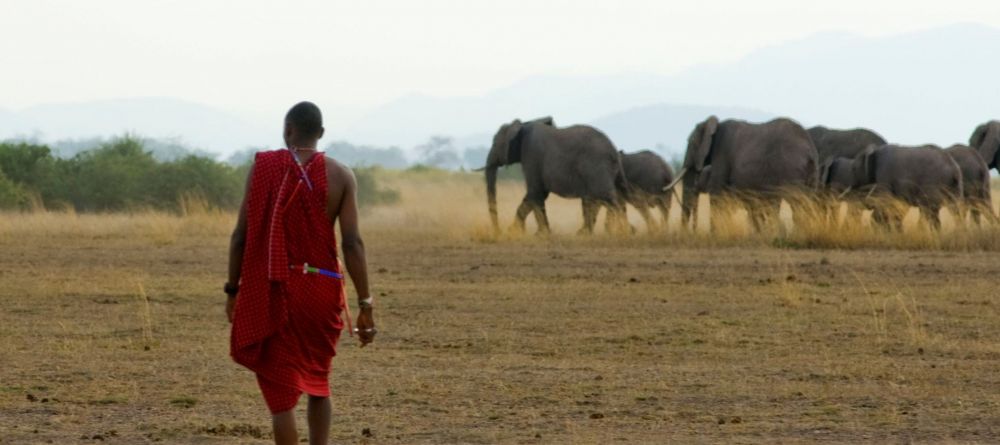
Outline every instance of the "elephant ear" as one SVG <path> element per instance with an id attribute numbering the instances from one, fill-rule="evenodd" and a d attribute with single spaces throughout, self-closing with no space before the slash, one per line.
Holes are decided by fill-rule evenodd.
<path id="1" fill-rule="evenodd" d="M 714 136 L 718 128 L 719 122 L 717 117 L 713 115 L 702 123 L 702 130 L 697 143 L 694 162 L 695 170 L 700 172 L 705 166 L 710 154 L 711 149 Z"/>
<path id="2" fill-rule="evenodd" d="M 826 185 L 829 183 L 830 175 L 835 158 L 831 157 L 824 161 L 820 167 L 820 181 L 819 181 L 821 185 Z"/>
<path id="3" fill-rule="evenodd" d="M 505 165 L 507 165 L 520 162 L 521 156 L 521 140 L 520 136 L 523 125 L 519 119 L 514 119 L 507 127 L 504 134 L 505 146 Z"/>
<path id="4" fill-rule="evenodd" d="M 978 126 L 970 138 L 970 146 L 977 150 L 986 162 L 991 168 L 996 167 L 996 159 L 998 150 L 1000 150 L 1000 122 L 996 121 L 992 121 Z"/>
<path id="5" fill-rule="evenodd" d="M 986 136 L 987 124 L 980 124 L 974 131 L 969 140 L 969 145 L 974 148 L 978 150 L 982 144 Z"/>
<path id="6" fill-rule="evenodd" d="M 547 116 L 535 120 L 535 122 L 545 125 L 555 127 L 554 121 L 553 117 L 549 116 Z"/>

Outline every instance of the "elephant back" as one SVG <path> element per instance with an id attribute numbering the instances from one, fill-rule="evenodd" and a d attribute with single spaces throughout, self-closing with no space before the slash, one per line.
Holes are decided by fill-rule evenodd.
<path id="1" fill-rule="evenodd" d="M 713 147 L 714 171 L 728 178 L 728 186 L 733 189 L 757 192 L 769 192 L 790 187 L 815 187 L 818 181 L 818 154 L 809 133 L 794 120 L 780 118 L 761 124 L 753 124 L 740 121 L 726 121 L 721 125 L 717 136 L 718 140 Z"/>
<path id="2" fill-rule="evenodd" d="M 662 194 L 664 187 L 672 182 L 674 177 L 672 169 L 666 161 L 654 152 L 647 150 L 634 153 L 622 155 L 622 165 L 625 177 L 630 186 L 649 194 Z"/>

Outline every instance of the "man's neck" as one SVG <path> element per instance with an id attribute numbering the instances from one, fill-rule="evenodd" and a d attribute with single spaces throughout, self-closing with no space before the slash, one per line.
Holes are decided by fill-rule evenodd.
<path id="1" fill-rule="evenodd" d="M 294 151 L 315 151 L 317 146 L 317 140 L 307 140 L 305 141 L 289 141 L 289 145 L 287 148 Z"/>
<path id="2" fill-rule="evenodd" d="M 289 144 L 288 150 L 291 151 L 299 164 L 307 162 L 316 152 L 316 142 L 314 141 L 310 143 L 303 143 L 297 144 L 293 143 Z"/>

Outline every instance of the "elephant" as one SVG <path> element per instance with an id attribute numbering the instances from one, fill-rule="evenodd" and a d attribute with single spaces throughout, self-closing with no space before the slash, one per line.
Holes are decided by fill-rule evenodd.
<path id="1" fill-rule="evenodd" d="M 826 158 L 820 167 L 820 173 L 819 186 L 831 194 L 821 207 L 825 213 L 830 223 L 836 222 L 840 199 L 846 199 L 848 204 L 846 218 L 860 221 L 861 211 L 858 204 L 863 202 L 864 195 L 855 190 L 852 194 L 853 180 L 853 158 L 841 157 Z"/>
<path id="2" fill-rule="evenodd" d="M 837 157 L 833 158 L 829 158 L 820 166 L 820 186 L 834 193 L 842 196 L 849 192 L 853 185 L 852 158 L 842 157 Z"/>
<path id="3" fill-rule="evenodd" d="M 992 208 L 992 200 L 991 196 L 989 167 L 976 149 L 965 145 L 957 144 L 945 149 L 945 150 L 957 164 L 962 172 L 963 184 L 963 202 L 969 209 L 973 220 L 979 225 L 982 221 L 982 215 L 984 211 L 990 220 L 996 220 Z"/>
<path id="4" fill-rule="evenodd" d="M 815 126 L 807 130 L 817 150 L 820 166 L 831 159 L 842 158 L 852 158 L 870 145 L 881 146 L 887 143 L 880 135 L 871 130 L 860 128 L 844 130 L 832 129 L 822 126 Z"/>
<path id="5" fill-rule="evenodd" d="M 499 231 L 496 197 L 497 171 L 499 167 L 520 163 L 528 190 L 517 210 L 513 228 L 522 231 L 528 214 L 534 213 L 540 234 L 550 233 L 545 207 L 545 200 L 551 192 L 566 198 L 579 198 L 596 205 L 584 205 L 584 226 L 581 233 L 592 233 L 597 210 L 601 204 L 609 209 L 609 227 L 614 229 L 625 222 L 625 204 L 623 198 L 627 185 L 618 151 L 608 137 L 593 127 L 582 125 L 557 128 L 550 116 L 523 123 L 518 119 L 502 125 L 495 134 L 485 167 L 489 211 L 494 231 Z"/>
<path id="6" fill-rule="evenodd" d="M 748 198 L 748 207 L 755 227 L 759 230 L 766 213 L 776 213 L 783 189 L 790 188 L 814 189 L 818 181 L 818 154 L 810 136 L 802 126 L 785 117 L 758 124 L 737 120 L 727 120 L 720 122 L 716 116 L 711 116 L 695 126 L 689 137 L 683 167 L 669 188 L 683 179 L 682 220 L 686 227 L 697 206 L 698 194 L 704 192 L 714 196 L 730 192 L 741 198 Z M 765 205 L 759 205 L 758 200 L 763 200 Z M 705 173 L 711 167 L 710 174 Z"/>
<path id="7" fill-rule="evenodd" d="M 663 189 L 674 180 L 674 173 L 670 165 L 654 152 L 647 150 L 631 153 L 620 152 L 622 166 L 627 184 L 623 198 L 629 204 L 636 208 L 644 220 L 650 233 L 659 230 L 658 225 L 648 209 L 655 207 L 659 209 L 662 217 L 662 224 L 665 228 L 668 221 L 671 202 L 671 192 Z M 596 205 L 585 200 L 583 206 Z M 596 211 L 588 213 L 596 217 Z M 588 223 L 591 227 L 594 222 Z M 588 214 L 587 209 L 583 213 Z"/>
<path id="8" fill-rule="evenodd" d="M 969 140 L 969 145 L 977 150 L 989 168 L 1000 170 L 1000 121 L 992 120 L 978 126 L 974 131 Z"/>
<path id="9" fill-rule="evenodd" d="M 823 180 L 829 188 L 863 193 L 865 205 L 873 210 L 873 221 L 897 229 L 901 228 L 902 215 L 888 210 L 884 198 L 891 196 L 918 208 L 934 229 L 941 227 L 938 212 L 943 205 L 962 196 L 963 186 L 962 172 L 958 164 L 942 149 L 933 145 L 909 147 L 888 144 L 880 146 L 870 146 L 851 159 L 839 158 L 824 164 Z"/>

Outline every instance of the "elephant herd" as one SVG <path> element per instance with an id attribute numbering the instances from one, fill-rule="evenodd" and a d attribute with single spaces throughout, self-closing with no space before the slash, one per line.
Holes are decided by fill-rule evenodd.
<path id="1" fill-rule="evenodd" d="M 990 169 L 997 168 L 1000 155 L 1000 121 L 992 120 L 976 127 L 967 145 L 956 144 L 944 150 L 936 145 L 910 146 L 891 145 L 875 132 L 865 129 L 839 130 L 818 126 L 807 130 L 791 119 L 779 118 L 764 123 L 724 120 L 711 116 L 691 130 L 681 170 L 677 175 L 664 160 L 652 152 L 620 153 L 605 134 L 585 124 L 559 128 L 550 116 L 525 122 L 516 119 L 501 126 L 494 137 L 485 165 L 489 209 L 493 230 L 500 230 L 495 199 L 498 168 L 520 162 L 528 191 L 517 209 L 513 229 L 523 231 L 527 215 L 534 214 L 540 234 L 550 231 L 544 203 L 549 194 L 582 199 L 583 223 L 580 233 L 592 233 L 600 207 L 608 208 L 607 227 L 609 231 L 627 231 L 626 202 L 637 209 L 652 232 L 659 228 L 650 211 L 659 210 L 665 225 L 677 183 L 683 183 L 681 200 L 682 224 L 686 227 L 697 210 L 698 194 L 724 195 L 743 201 L 756 228 L 778 209 L 780 200 L 796 192 L 818 197 L 822 192 L 872 210 L 873 221 L 891 228 L 900 228 L 902 215 L 889 209 L 889 197 L 919 208 L 932 227 L 939 227 L 938 212 L 945 204 L 967 207 L 977 223 L 985 216 L 995 221 L 990 194 Z"/>

